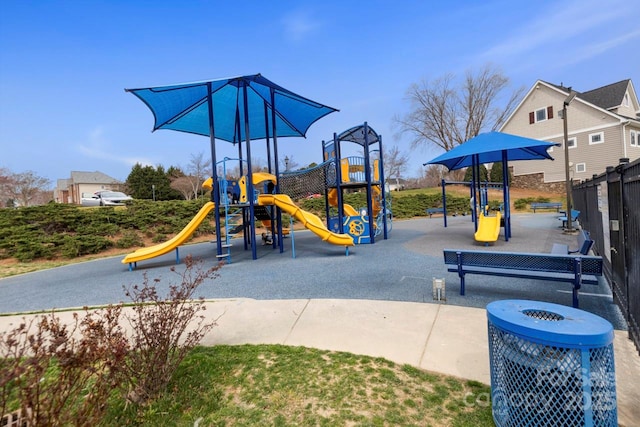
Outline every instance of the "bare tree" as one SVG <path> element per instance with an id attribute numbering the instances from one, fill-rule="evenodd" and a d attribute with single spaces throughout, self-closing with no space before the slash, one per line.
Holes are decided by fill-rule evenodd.
<path id="1" fill-rule="evenodd" d="M 194 179 L 190 181 L 193 185 L 193 192 L 197 198 L 198 193 L 204 194 L 204 190 L 202 188 L 202 183 L 206 180 L 210 173 L 211 169 L 211 159 L 205 159 L 203 151 L 199 153 L 191 155 L 189 164 L 187 166 L 186 170 L 187 174 L 191 175 Z"/>
<path id="2" fill-rule="evenodd" d="M 48 191 L 51 183 L 49 179 L 38 176 L 34 171 L 28 171 L 20 173 L 12 173 L 6 169 L 0 173 L 0 194 L 2 194 L 5 203 L 9 200 L 21 206 L 29 206 L 42 202 L 43 197 L 42 193 Z"/>
<path id="3" fill-rule="evenodd" d="M 503 123 L 516 105 L 517 100 L 521 98 L 524 88 L 516 90 L 504 101 L 503 93 L 509 87 L 509 80 L 501 71 L 490 65 L 487 65 L 476 74 L 468 71 L 463 82 L 456 86 L 455 75 L 448 74 L 431 82 L 425 80 L 418 84 L 412 84 L 407 91 L 407 98 L 411 104 L 412 110 L 407 116 L 394 118 L 402 133 L 409 133 L 412 137 L 412 148 L 424 144 L 432 144 L 448 151 L 476 136 L 483 130 L 495 130 Z"/>
<path id="4" fill-rule="evenodd" d="M 409 160 L 408 154 L 401 152 L 397 145 L 395 145 L 384 152 L 384 164 L 386 181 L 388 182 L 392 179 L 395 179 L 396 189 L 400 189 L 400 185 L 399 181 L 404 170 Z"/>
<path id="5" fill-rule="evenodd" d="M 279 170 L 280 172 L 284 172 L 291 171 L 299 169 L 299 163 L 294 160 L 294 156 L 292 155 L 286 155 L 286 156 L 280 159 L 279 166 Z"/>
<path id="6" fill-rule="evenodd" d="M 198 193 L 198 179 L 193 176 L 181 176 L 172 179 L 170 185 L 171 188 L 181 193 L 183 197 L 187 200 L 191 200 L 197 197 Z"/>

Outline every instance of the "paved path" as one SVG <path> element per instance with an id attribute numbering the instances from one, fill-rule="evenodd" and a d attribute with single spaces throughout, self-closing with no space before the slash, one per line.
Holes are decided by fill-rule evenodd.
<path id="1" fill-rule="evenodd" d="M 442 227 L 442 218 L 396 221 L 389 240 L 352 248 L 348 257 L 341 248 L 324 244 L 308 232 L 295 232 L 296 259 L 292 259 L 291 239 L 286 240 L 286 252 L 281 254 L 268 247 L 259 247 L 259 259 L 255 261 L 237 245 L 232 255 L 232 264 L 223 267 L 218 278 L 202 285 L 201 294 L 210 300 L 208 313 L 214 318 L 223 314 L 204 344 L 274 343 L 305 346 L 377 356 L 439 372 L 489 383 L 486 304 L 500 299 L 531 299 L 571 305 L 571 285 L 485 276 L 471 276 L 467 281 L 467 296 L 459 296 L 457 275 L 447 273 L 442 260 L 442 248 L 480 248 L 473 241 L 473 226 L 467 217 L 451 218 L 446 229 Z M 102 304 L 123 300 L 122 285 L 140 283 L 145 272 L 152 278 L 161 277 L 160 287 L 166 287 L 173 274 L 169 269 L 174 263 L 174 255 L 168 255 L 157 260 L 140 263 L 138 271 L 130 272 L 120 263 L 121 257 L 79 264 L 0 280 L 0 313 Z M 615 350 L 620 425 L 632 425 L 640 416 L 637 403 L 640 399 L 640 359 L 626 335 L 626 326 L 606 286 L 585 287 L 581 297 L 581 308 L 607 318 L 616 327 Z M 555 241 L 575 246 L 575 236 L 566 236 L 559 230 L 556 215 L 539 213 L 513 216 L 513 238 L 508 242 L 501 240 L 486 249 L 534 252 L 548 252 Z M 183 247 L 180 251 L 212 261 L 213 245 L 208 243 Z M 446 303 L 433 302 L 431 283 L 433 277 L 446 278 Z M 13 316 L 0 317 L 0 330 L 18 320 Z"/>

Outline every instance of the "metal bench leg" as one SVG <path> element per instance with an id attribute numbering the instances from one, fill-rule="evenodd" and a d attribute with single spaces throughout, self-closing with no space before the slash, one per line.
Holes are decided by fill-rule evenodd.
<path id="1" fill-rule="evenodd" d="M 573 308 L 579 308 L 579 290 L 581 286 L 582 272 L 582 260 L 577 256 L 574 260 L 574 272 L 573 295 Z"/>
<path id="2" fill-rule="evenodd" d="M 459 251 L 457 254 L 457 261 L 458 273 L 460 280 L 460 295 L 465 295 L 465 273 L 462 266 L 462 255 Z"/>

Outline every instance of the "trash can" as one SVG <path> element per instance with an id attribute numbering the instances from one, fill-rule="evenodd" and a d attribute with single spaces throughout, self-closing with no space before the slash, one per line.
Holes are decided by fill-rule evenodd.
<path id="1" fill-rule="evenodd" d="M 493 418 L 496 426 L 617 426 L 617 412 L 613 344 L 613 327 L 606 319 L 581 310 L 556 304 L 524 300 L 504 300 L 491 303 L 487 306 L 492 406 Z"/>

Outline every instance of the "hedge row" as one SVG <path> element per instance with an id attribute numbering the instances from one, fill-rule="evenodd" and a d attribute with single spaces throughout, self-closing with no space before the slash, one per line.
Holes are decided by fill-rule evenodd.
<path id="1" fill-rule="evenodd" d="M 0 258 L 15 258 L 22 262 L 40 259 L 51 259 L 60 257 L 73 258 L 89 254 L 97 254 L 112 247 L 129 248 L 141 246 L 145 237 L 157 243 L 164 241 L 180 231 L 194 216 L 207 200 L 154 202 L 137 200 L 126 207 L 106 207 L 86 208 L 70 205 L 52 203 L 47 205 L 14 209 L 0 209 Z M 391 199 L 391 210 L 395 218 L 408 218 L 425 215 L 427 207 L 441 207 L 441 196 L 437 194 L 415 194 L 410 196 L 398 197 Z M 449 213 L 469 213 L 469 198 L 452 196 L 447 198 Z M 303 200 L 299 202 L 302 208 L 325 217 L 324 198 Z M 365 193 L 345 194 L 345 202 L 357 209 L 366 206 Z M 195 235 L 215 233 L 212 214 L 211 220 L 202 222 Z"/>

